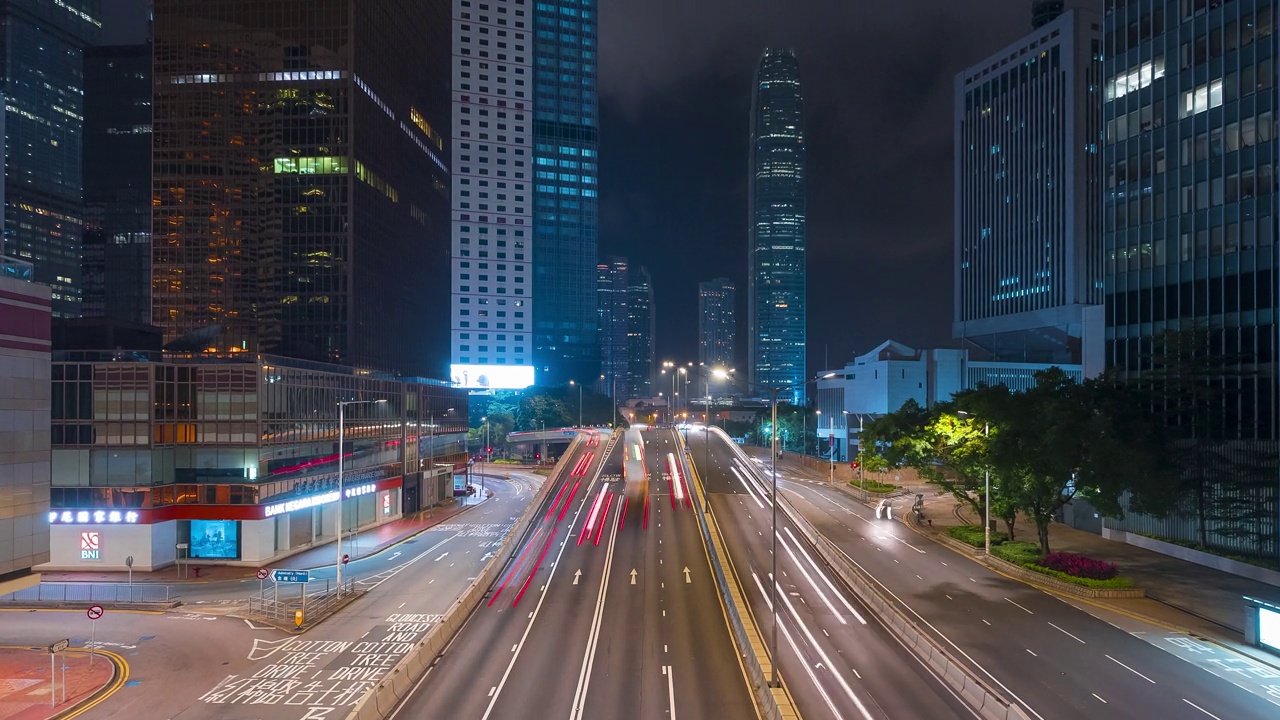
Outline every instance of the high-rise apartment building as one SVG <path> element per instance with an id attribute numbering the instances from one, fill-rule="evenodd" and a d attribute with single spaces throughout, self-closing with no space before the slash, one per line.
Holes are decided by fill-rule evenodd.
<path id="1" fill-rule="evenodd" d="M 655 351 L 654 341 L 655 319 L 653 307 L 654 296 L 651 278 L 647 268 L 632 266 L 629 277 L 627 315 L 627 346 L 628 366 L 625 393 L 620 389 L 619 394 L 629 398 L 646 398 L 654 395 Z"/>
<path id="2" fill-rule="evenodd" d="M 1215 376 L 1201 387 L 1224 398 L 1201 426 L 1177 428 L 1189 441 L 1211 444 L 1214 469 L 1187 468 L 1211 479 L 1214 499 L 1246 474 L 1262 480 L 1255 493 L 1242 497 L 1236 511 L 1208 519 L 1207 543 L 1236 553 L 1278 557 L 1276 451 L 1280 438 L 1277 356 L 1277 122 L 1280 110 L 1275 84 L 1277 0 L 1174 0 L 1147 2 L 1108 0 L 1104 20 L 1104 237 L 1107 362 L 1123 377 L 1133 378 L 1150 368 L 1158 337 L 1169 330 L 1203 330 Z M 1116 524 L 1128 529 L 1203 543 L 1194 518 L 1144 519 L 1130 513 Z"/>
<path id="3" fill-rule="evenodd" d="M 221 0 L 216 3 L 156 0 L 154 10 L 153 321 L 164 328 L 166 339 L 190 348 L 258 352 L 436 377 L 446 369 L 444 309 L 448 300 L 447 249 L 449 191 L 448 10 L 447 0 L 339 0 L 305 4 L 288 0 Z"/>
<path id="4" fill-rule="evenodd" d="M 748 380 L 758 389 L 796 386 L 779 398 L 798 404 L 804 404 L 806 373 L 806 244 L 805 145 L 803 127 L 803 109 L 798 62 L 790 49 L 767 49 L 761 60 L 754 84 L 751 123 L 748 268 Z"/>
<path id="5" fill-rule="evenodd" d="M 980 347 L 996 361 L 1085 364 L 1090 375 L 1102 370 L 1102 256 L 1099 238 L 1101 227 L 1101 16 L 1084 10 L 1068 10 L 1029 35 L 960 73 L 955 79 L 954 334 L 972 348 Z"/>
<path id="6" fill-rule="evenodd" d="M 598 376 L 601 357 L 597 334 L 597 183 L 596 14 L 592 0 L 528 3 L 523 0 L 453 0 L 453 108 L 456 167 L 453 201 L 452 373 L 455 380 L 473 387 L 507 388 L 566 383 L 568 379 Z"/>
<path id="7" fill-rule="evenodd" d="M 732 367 L 735 361 L 736 315 L 736 289 L 731 280 L 722 277 L 699 283 L 698 300 L 699 335 L 698 358 L 700 363 L 707 367 Z"/>
<path id="8" fill-rule="evenodd" d="M 85 215 L 82 268 L 83 299 L 81 313 L 82 317 L 106 317 L 138 324 L 150 324 L 152 92 L 152 45 L 147 43 L 137 45 L 89 47 L 85 54 L 84 175 Z"/>
<path id="9" fill-rule="evenodd" d="M 78 317 L 81 303 L 81 244 L 83 225 L 82 149 L 84 106 L 83 48 L 97 38 L 101 25 L 98 0 L 0 0 L 0 90 L 5 100 L 5 190 L 3 239 L 0 243 L 0 256 L 8 255 L 34 265 L 34 281 L 51 286 L 54 317 Z"/>
<path id="10" fill-rule="evenodd" d="M 601 357 L 602 390 L 612 396 L 616 393 L 621 397 L 621 393 L 628 388 L 628 346 L 629 268 L 627 258 L 609 257 L 597 264 L 598 323 Z"/>

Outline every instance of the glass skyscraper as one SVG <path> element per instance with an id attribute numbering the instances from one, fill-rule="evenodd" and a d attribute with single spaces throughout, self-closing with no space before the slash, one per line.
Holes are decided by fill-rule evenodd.
<path id="1" fill-rule="evenodd" d="M 155 3 L 154 107 L 153 321 L 164 328 L 166 340 L 188 338 L 187 349 L 258 352 L 436 377 L 445 372 L 448 274 L 449 155 L 443 140 L 449 133 L 449 29 L 447 0 L 335 0 L 318 4 L 285 0 L 224 0 L 214 3 L 160 0 Z"/>
<path id="2" fill-rule="evenodd" d="M 653 382 L 655 367 L 655 350 L 654 339 L 655 319 L 653 309 L 654 294 L 650 274 L 646 268 L 632 266 L 629 276 L 627 315 L 627 341 L 628 363 L 626 391 L 624 397 L 639 398 L 651 397 L 654 393 Z M 621 386 L 618 394 L 623 395 Z"/>
<path id="3" fill-rule="evenodd" d="M 603 384 L 603 390 L 613 396 L 615 389 L 622 398 L 628 387 L 628 307 L 630 274 L 627 258 L 610 257 L 601 261 L 597 267 L 598 319 L 598 332 L 600 337 Z"/>
<path id="4" fill-rule="evenodd" d="M 736 288 L 732 281 L 722 277 L 699 283 L 698 299 L 699 335 L 698 359 L 701 364 L 707 367 L 719 366 L 729 368 L 735 364 L 736 338 Z"/>
<path id="5" fill-rule="evenodd" d="M 1277 120 L 1280 116 L 1275 85 L 1277 0 L 1107 0 L 1104 19 L 1104 237 L 1107 362 L 1123 377 L 1133 378 L 1150 369 L 1164 331 L 1204 330 L 1208 357 L 1219 359 L 1203 388 L 1221 397 L 1205 427 L 1178 428 L 1188 440 L 1208 444 L 1218 457 L 1211 468 L 1187 468 L 1205 477 L 1224 476 L 1250 455 L 1264 458 L 1265 486 L 1241 505 L 1256 519 L 1258 510 L 1267 515 L 1259 532 L 1242 524 L 1242 517 L 1213 518 L 1207 542 L 1230 551 L 1276 557 L 1278 408 L 1277 381 Z M 1194 519 L 1160 520 L 1127 514 L 1118 527 L 1180 539 L 1200 541 Z M 1232 485 L 1234 479 L 1216 485 L 1215 493 Z"/>
<path id="6" fill-rule="evenodd" d="M 750 161 L 748 276 L 748 380 L 758 389 L 800 386 L 778 397 L 796 404 L 804 404 L 806 372 L 806 241 L 805 150 L 802 101 L 798 63 L 791 49 L 767 49 L 760 63 L 753 92 Z"/>
<path id="7" fill-rule="evenodd" d="M 83 212 L 82 156 L 84 104 L 83 48 L 94 41 L 101 29 L 98 0 L 0 0 L 0 91 L 5 101 L 4 238 L 0 245 L 0 256 L 8 255 L 34 265 L 34 281 L 51 286 L 53 317 L 78 317 L 80 313 Z"/>
<path id="8" fill-rule="evenodd" d="M 539 385 L 562 384 L 573 378 L 595 377 L 599 374 L 600 346 L 597 341 L 596 274 L 598 243 L 598 176 L 597 17 L 596 0 L 538 0 L 535 7 L 533 143 L 535 156 L 534 229 L 534 358 Z"/>

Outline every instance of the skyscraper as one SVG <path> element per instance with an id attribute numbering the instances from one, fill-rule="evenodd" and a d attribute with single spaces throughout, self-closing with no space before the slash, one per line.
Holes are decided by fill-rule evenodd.
<path id="1" fill-rule="evenodd" d="M 452 361 L 456 380 L 482 376 L 493 379 L 494 387 L 517 388 L 532 384 L 553 385 L 600 374 L 600 345 L 597 341 L 597 179 L 596 18 L 593 0 L 550 0 L 528 5 L 522 0 L 454 0 L 453 111 L 455 126 L 456 185 L 453 200 Z"/>
<path id="2" fill-rule="evenodd" d="M 596 339 L 595 276 L 598 248 L 598 156 L 597 37 L 598 17 L 596 0 L 541 0 L 533 6 L 537 31 L 535 41 L 533 138 L 537 173 L 534 196 L 534 309 L 534 357 L 540 384 L 561 384 L 574 377 L 595 377 L 599 374 L 600 346 Z"/>
<path id="3" fill-rule="evenodd" d="M 150 323 L 152 91 L 152 45 L 145 44 L 88 48 L 85 55 L 84 176 L 85 202 L 85 225 L 83 243 L 82 317 L 107 317 L 133 323 Z"/>
<path id="4" fill-rule="evenodd" d="M 627 258 L 610 257 L 597 264 L 598 288 L 598 330 L 601 348 L 603 386 L 604 392 L 613 393 L 616 389 L 619 398 L 629 386 L 628 381 L 629 274 Z"/>
<path id="5" fill-rule="evenodd" d="M 8 255 L 34 264 L 34 281 L 51 286 L 53 317 L 76 317 L 80 314 L 81 248 L 83 221 L 82 149 L 84 105 L 83 51 L 100 33 L 99 0 L 0 0 L 0 91 L 5 101 L 5 168 L 4 227 L 0 256 Z"/>
<path id="6" fill-rule="evenodd" d="M 1211 367 L 1199 384 L 1198 397 L 1211 397 L 1212 414 L 1195 421 L 1184 419 L 1175 430 L 1206 449 L 1213 468 L 1185 468 L 1210 486 L 1200 497 L 1213 504 L 1252 484 L 1228 510 L 1207 519 L 1204 537 L 1193 518 L 1153 519 L 1128 514 L 1114 526 L 1212 545 L 1239 554 L 1279 557 L 1276 451 L 1280 444 L 1280 395 L 1277 388 L 1277 209 L 1277 124 L 1280 108 L 1276 87 L 1276 0 L 1186 0 L 1182 2 L 1108 3 L 1104 21 L 1104 241 L 1107 363 L 1122 377 L 1135 378 L 1166 359 L 1157 340 L 1166 330 L 1190 330 L 1197 334 L 1197 361 Z"/>
<path id="7" fill-rule="evenodd" d="M 736 288 L 728 278 L 721 277 L 700 283 L 698 297 L 699 339 L 698 358 L 700 363 L 708 367 L 715 366 L 731 367 L 735 363 L 736 313 Z"/>
<path id="8" fill-rule="evenodd" d="M 158 0 L 155 4 L 155 57 L 153 259 L 153 321 L 164 328 L 167 341 L 187 337 L 189 347 L 266 353 L 437 376 L 445 370 L 443 307 L 447 304 L 448 133 L 449 31 L 447 0 L 333 0 L 319 4 L 284 0 L 222 0 L 216 3 Z"/>
<path id="9" fill-rule="evenodd" d="M 654 393 L 653 382 L 655 367 L 655 354 L 654 339 L 655 319 L 653 311 L 653 289 L 650 274 L 645 267 L 632 267 L 630 271 L 627 312 L 628 323 L 627 334 L 628 367 L 625 397 L 632 398 L 651 397 Z"/>
<path id="10" fill-rule="evenodd" d="M 1100 158 L 1101 16 L 1085 10 L 1070 10 L 955 77 L 954 334 L 970 348 L 979 347 L 996 360 L 1013 362 L 1083 364 L 1089 376 L 1103 370 Z"/>
<path id="11" fill-rule="evenodd" d="M 760 63 L 753 92 L 750 161 L 748 275 L 748 380 L 756 386 L 776 388 L 798 386 L 779 398 L 801 405 L 804 401 L 806 334 L 806 242 L 805 153 L 802 101 L 798 62 L 790 49 L 767 49 Z"/>

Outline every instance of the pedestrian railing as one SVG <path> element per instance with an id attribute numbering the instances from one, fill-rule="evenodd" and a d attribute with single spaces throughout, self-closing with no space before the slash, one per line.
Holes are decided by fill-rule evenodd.
<path id="1" fill-rule="evenodd" d="M 310 624 L 325 617 L 337 609 L 343 603 L 367 591 L 356 586 L 354 579 L 344 582 L 339 593 L 333 586 L 332 580 L 316 581 L 305 584 L 277 584 L 249 597 L 248 612 L 250 616 L 278 624 L 295 625 L 295 613 L 302 610 L 304 624 Z"/>
<path id="2" fill-rule="evenodd" d="M 75 602 L 98 603 L 167 603 L 175 601 L 178 596 L 169 585 L 114 583 L 43 582 L 31 587 L 4 595 L 0 595 L 0 603 L 22 603 L 26 602 L 49 603 L 70 603 Z"/>

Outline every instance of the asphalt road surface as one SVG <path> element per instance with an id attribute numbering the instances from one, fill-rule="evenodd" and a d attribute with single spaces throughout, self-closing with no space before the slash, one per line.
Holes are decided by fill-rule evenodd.
<path id="1" fill-rule="evenodd" d="M 1031 717 L 1046 720 L 1089 718 L 1173 718 L 1190 720 L 1280 718 L 1280 692 L 1272 701 L 1244 689 L 1141 638 L 1143 631 L 1121 629 L 1035 588 L 997 574 L 978 563 L 916 533 L 895 520 L 876 519 L 875 511 L 847 494 L 822 483 L 781 481 L 783 495 L 819 530 L 878 581 L 887 594 L 943 644 L 1018 702 Z M 1244 681 L 1252 671 L 1280 675 L 1257 663 L 1223 670 Z M 898 512 L 909 508 L 910 499 L 898 499 Z M 1190 642 L 1190 638 L 1170 638 L 1174 643 Z M 768 465 L 751 462 L 767 473 Z"/>
<path id="2" fill-rule="evenodd" d="M 778 522 L 778 619 L 779 669 L 802 717 L 860 720 L 974 718 L 974 713 L 937 677 L 911 653 L 847 589 L 843 588 L 780 512 Z M 711 507 L 725 538 L 728 552 L 766 643 L 770 643 L 772 634 L 772 506 L 770 485 L 750 460 L 744 460 L 722 435 L 712 433 L 709 445 L 702 428 L 691 428 L 688 433 L 691 456 L 706 480 Z"/>
<path id="3" fill-rule="evenodd" d="M 510 718 L 707 718 L 753 718 L 756 712 L 729 632 L 697 525 L 697 506 L 687 490 L 687 470 L 678 464 L 679 479 L 671 479 L 666 455 L 680 456 L 671 429 L 643 430 L 649 483 L 647 495 L 628 500 L 620 481 L 623 448 L 607 444 L 581 449 L 590 455 L 581 467 L 572 459 L 570 477 L 557 478 L 536 527 L 483 604 L 398 711 L 397 718 L 505 719 Z"/>

